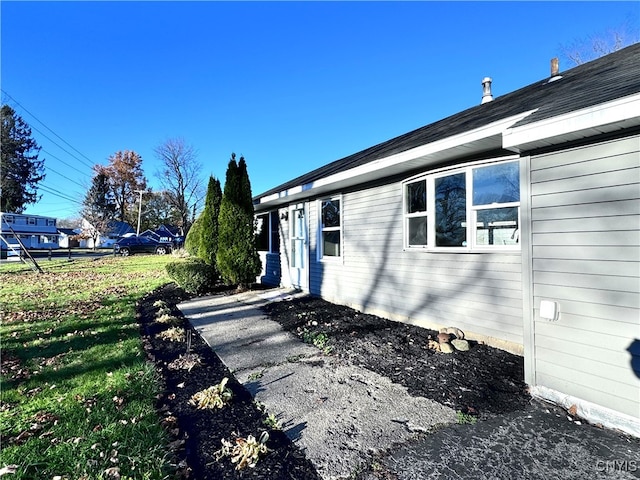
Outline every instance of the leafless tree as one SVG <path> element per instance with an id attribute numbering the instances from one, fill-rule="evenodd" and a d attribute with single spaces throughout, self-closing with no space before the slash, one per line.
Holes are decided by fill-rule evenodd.
<path id="1" fill-rule="evenodd" d="M 576 40 L 570 44 L 561 46 L 562 53 L 571 64 L 575 65 L 579 65 L 614 52 L 640 41 L 640 34 L 637 26 L 633 26 L 631 22 L 627 22 L 617 28 L 611 29 L 595 34 L 589 36 L 585 39 Z"/>
<path id="2" fill-rule="evenodd" d="M 203 181 L 200 175 L 201 165 L 197 160 L 197 153 L 193 147 L 185 142 L 181 137 L 166 140 L 153 150 L 161 162 L 161 166 L 156 175 L 167 194 L 167 198 L 178 212 L 180 225 L 185 235 L 194 219 L 192 218 L 193 212 L 197 210 L 203 199 L 204 195 Z"/>

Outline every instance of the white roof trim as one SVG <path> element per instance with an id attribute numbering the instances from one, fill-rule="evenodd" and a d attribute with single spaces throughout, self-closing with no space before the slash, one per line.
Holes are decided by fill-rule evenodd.
<path id="1" fill-rule="evenodd" d="M 517 127 L 507 128 L 503 134 L 503 148 L 520 151 L 520 147 L 539 141 L 561 136 L 568 134 L 599 127 L 619 122 L 628 121 L 635 118 L 640 120 L 640 93 L 638 93 L 598 105 Z"/>
<path id="2" fill-rule="evenodd" d="M 410 160 L 425 157 L 494 136 L 500 135 L 510 126 L 518 122 L 537 110 L 533 109 L 492 123 L 469 131 L 433 142 L 393 155 L 376 160 L 357 167 L 322 178 L 310 183 L 294 187 L 259 199 L 260 204 L 280 199 L 359 176 L 370 174 Z"/>

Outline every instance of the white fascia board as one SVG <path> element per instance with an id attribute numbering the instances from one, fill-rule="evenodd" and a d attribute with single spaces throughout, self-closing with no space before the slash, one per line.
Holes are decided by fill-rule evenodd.
<path id="1" fill-rule="evenodd" d="M 519 151 L 519 147 L 536 142 L 614 123 L 640 118 L 640 93 L 638 93 L 602 104 L 546 119 L 534 123 L 507 129 L 503 134 L 503 148 Z"/>
<path id="2" fill-rule="evenodd" d="M 323 178 L 304 186 L 304 191 L 344 180 L 351 177 L 364 175 L 412 160 L 442 152 L 500 134 L 507 128 L 521 120 L 536 110 L 532 110 L 486 125 L 482 127 L 418 147 L 387 157 L 376 160 L 352 169 Z"/>
<path id="3" fill-rule="evenodd" d="M 393 155 L 370 162 L 365 164 L 315 181 L 264 197 L 260 197 L 260 205 L 302 192 L 308 192 L 314 189 L 347 180 L 351 178 L 370 174 L 411 160 L 436 154 L 484 139 L 501 134 L 509 127 L 537 110 L 533 109 L 492 123 L 469 131 L 427 144 Z"/>
<path id="4" fill-rule="evenodd" d="M 303 192 L 303 186 L 298 186 L 283 191 L 272 194 L 268 196 L 262 197 L 258 200 L 261 205 L 270 201 L 277 200 L 286 197 L 291 196 L 295 194 Z"/>

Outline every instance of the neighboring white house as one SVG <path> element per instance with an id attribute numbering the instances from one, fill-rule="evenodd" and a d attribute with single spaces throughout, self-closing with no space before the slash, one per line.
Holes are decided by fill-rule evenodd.
<path id="1" fill-rule="evenodd" d="M 80 246 L 79 240 L 77 238 L 78 234 L 82 231 L 80 229 L 58 228 L 59 240 L 59 244 L 60 248 L 75 248 Z"/>
<path id="2" fill-rule="evenodd" d="M 59 248 L 58 239 L 58 235 L 55 218 L 36 215 L 6 213 L 0 212 L 1 237 L 0 245 L 5 251 L 8 247 L 7 243 L 15 248 L 19 247 L 17 236 L 27 249 L 55 249 Z"/>
<path id="3" fill-rule="evenodd" d="M 94 247 L 94 242 L 93 238 L 84 238 L 80 240 L 80 248 L 111 248 L 118 239 L 128 234 L 135 234 L 135 231 L 132 226 L 125 222 L 113 221 L 108 224 L 108 228 L 103 232 L 98 232 L 97 239 Z M 82 219 L 81 226 L 81 231 L 83 234 L 92 236 L 95 229 L 92 224 L 85 219 Z"/>
<path id="4" fill-rule="evenodd" d="M 330 301 L 424 327 L 458 326 L 471 338 L 524 355 L 525 379 L 533 394 L 566 406 L 575 404 L 581 417 L 640 436 L 640 43 L 493 99 L 487 79 L 482 102 L 472 108 L 333 162 L 254 197 L 263 262 L 263 282 L 295 287 Z"/>

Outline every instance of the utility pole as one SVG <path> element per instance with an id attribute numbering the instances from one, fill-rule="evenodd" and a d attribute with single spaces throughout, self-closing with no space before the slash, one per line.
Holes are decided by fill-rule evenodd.
<path id="1" fill-rule="evenodd" d="M 142 199 L 143 193 L 147 193 L 145 191 L 141 190 L 136 190 L 134 191 L 140 194 L 139 207 L 139 212 L 137 226 L 137 231 L 136 235 L 139 236 L 141 223 L 141 215 L 142 203 Z"/>

